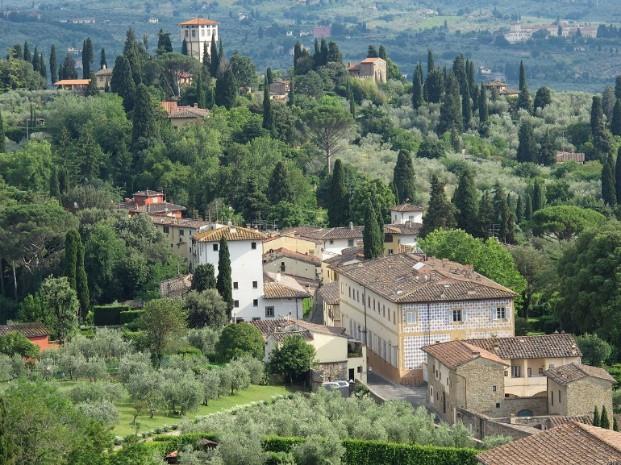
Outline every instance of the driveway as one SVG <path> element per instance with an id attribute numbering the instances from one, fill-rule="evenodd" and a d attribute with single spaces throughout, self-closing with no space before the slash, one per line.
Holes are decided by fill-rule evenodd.
<path id="1" fill-rule="evenodd" d="M 392 383 L 376 373 L 368 372 L 367 377 L 367 385 L 370 390 L 379 397 L 385 400 L 404 400 L 409 402 L 414 406 L 418 406 L 425 405 L 426 393 L 426 386 L 406 386 Z"/>

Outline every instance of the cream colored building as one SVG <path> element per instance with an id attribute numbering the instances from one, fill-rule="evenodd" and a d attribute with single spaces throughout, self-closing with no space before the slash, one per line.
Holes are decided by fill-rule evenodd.
<path id="1" fill-rule="evenodd" d="M 354 65 L 349 64 L 348 69 L 349 74 L 353 77 L 361 79 L 373 79 L 377 84 L 386 83 L 387 79 L 387 65 L 386 61 L 378 57 L 369 57 Z"/>
<path id="2" fill-rule="evenodd" d="M 298 253 L 308 255 L 313 255 L 317 257 L 321 257 L 321 249 L 322 241 L 305 238 L 293 235 L 278 234 L 268 237 L 264 242 L 264 250 L 269 251 L 269 250 L 286 249 Z"/>
<path id="3" fill-rule="evenodd" d="M 263 257 L 264 271 L 268 272 L 285 274 L 310 280 L 319 280 L 321 269 L 321 261 L 317 256 L 298 253 L 284 248 L 280 248 L 275 250 L 270 249 L 265 252 Z"/>
<path id="4" fill-rule="evenodd" d="M 205 221 L 199 220 L 150 215 L 151 220 L 155 226 L 165 237 L 173 254 L 182 258 L 188 265 L 192 266 L 193 252 L 192 236 L 196 233 L 203 230 L 209 229 L 210 223 Z M 224 225 L 212 225 L 212 227 L 220 227 Z"/>
<path id="5" fill-rule="evenodd" d="M 252 321 L 251 323 L 260 330 L 265 340 L 265 362 L 269 361 L 270 355 L 275 348 L 279 347 L 286 338 L 298 336 L 303 338 L 306 342 L 313 346 L 316 352 L 314 373 L 313 380 L 318 382 L 342 380 L 353 381 L 358 380 L 366 384 L 367 378 L 366 350 L 361 343 L 348 339 L 344 328 L 319 325 L 302 320 L 286 319 Z"/>
<path id="6" fill-rule="evenodd" d="M 407 384 L 421 384 L 424 380 L 423 369 L 426 358 L 422 347 L 434 343 L 460 339 L 514 336 L 513 302 L 515 295 L 512 291 L 475 272 L 469 267 L 445 260 L 432 259 L 412 254 L 399 254 L 377 259 L 335 267 L 338 277 L 342 323 L 350 335 L 366 345 L 370 367 L 392 381 Z"/>

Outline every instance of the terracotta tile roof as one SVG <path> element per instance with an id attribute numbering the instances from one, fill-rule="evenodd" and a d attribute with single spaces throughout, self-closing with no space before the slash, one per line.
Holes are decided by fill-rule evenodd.
<path id="1" fill-rule="evenodd" d="M 615 383 L 616 381 L 605 369 L 581 364 L 575 362 L 570 364 L 564 365 L 549 369 L 544 372 L 546 376 L 558 384 L 562 385 L 566 385 L 587 377 L 592 377 Z"/>
<path id="2" fill-rule="evenodd" d="M 238 226 L 227 226 L 229 225 L 206 231 L 199 231 L 192 237 L 199 242 L 218 242 L 223 236 L 226 241 L 237 241 L 252 240 L 261 241 L 264 239 L 265 235 L 257 230 Z"/>
<path id="3" fill-rule="evenodd" d="M 363 235 L 363 226 L 336 227 L 332 228 L 323 228 L 302 226 L 300 227 L 286 228 L 280 232 L 284 235 L 290 235 L 297 237 L 307 238 L 313 240 L 347 239 L 362 239 Z"/>
<path id="4" fill-rule="evenodd" d="M 156 203 L 145 205 L 140 206 L 135 204 L 134 200 L 129 200 L 118 205 L 118 209 L 126 209 L 131 212 L 153 214 L 155 215 L 163 213 L 181 212 L 186 211 L 186 207 L 179 205 L 167 202 L 160 203 Z"/>
<path id="5" fill-rule="evenodd" d="M 393 302 L 403 303 L 447 301 L 482 300 L 504 298 L 514 298 L 514 292 L 475 272 L 470 267 L 446 260 L 426 259 L 419 255 L 404 253 L 337 267 L 338 272 Z"/>
<path id="6" fill-rule="evenodd" d="M 71 86 L 88 86 L 90 83 L 90 79 L 63 79 L 65 80 L 60 80 L 54 83 L 54 86 L 70 85 Z"/>
<path id="7" fill-rule="evenodd" d="M 193 18 L 189 20 L 188 20 L 178 23 L 178 26 L 191 26 L 212 25 L 217 25 L 218 23 L 217 21 L 204 18 Z"/>
<path id="8" fill-rule="evenodd" d="M 563 333 L 537 336 L 522 336 L 467 340 L 469 343 L 495 353 L 505 360 L 518 359 L 553 358 L 578 357 L 582 357 L 582 354 L 576 343 L 574 336 L 570 334 L 561 334 Z"/>
<path id="9" fill-rule="evenodd" d="M 18 332 L 22 334 L 28 338 L 49 336 L 49 332 L 47 328 L 41 323 L 34 322 L 32 323 L 15 323 L 4 325 L 0 325 L 0 336 L 3 336 L 9 333 Z"/>
<path id="10" fill-rule="evenodd" d="M 312 297 L 308 292 L 288 286 L 286 284 L 279 282 L 264 282 L 264 293 L 263 298 L 268 300 L 273 299 L 284 299 L 305 298 Z"/>
<path id="11" fill-rule="evenodd" d="M 280 258 L 281 257 L 285 257 L 311 264 L 317 266 L 321 266 L 321 259 L 313 255 L 310 255 L 297 252 L 284 248 L 280 248 L 275 250 L 270 250 L 264 254 L 263 263 L 270 263 Z"/>
<path id="12" fill-rule="evenodd" d="M 386 61 L 381 58 L 377 57 L 368 57 L 361 61 L 361 63 L 373 63 L 380 62 L 384 62 Z"/>
<path id="13" fill-rule="evenodd" d="M 554 428 L 568 423 L 573 421 L 574 422 L 582 423 L 588 425 L 592 425 L 592 415 L 576 416 L 566 416 L 550 415 L 546 420 L 546 425 L 548 429 Z"/>
<path id="14" fill-rule="evenodd" d="M 480 463 L 486 465 L 609 465 L 621 461 L 621 433 L 575 422 L 571 422 L 552 429 L 517 440 L 504 445 L 481 453 L 477 457 Z"/>
<path id="15" fill-rule="evenodd" d="M 308 322 L 303 320 L 299 320 L 283 318 L 278 319 L 264 320 L 259 320 L 248 322 L 258 328 L 265 340 L 271 336 L 280 341 L 292 335 L 299 335 L 307 340 L 313 340 L 313 333 L 342 337 L 346 338 L 345 328 L 337 327 L 331 327 Z"/>
<path id="16" fill-rule="evenodd" d="M 391 211 L 402 212 L 423 212 L 424 208 L 421 206 L 415 205 L 408 203 L 402 203 L 404 204 L 397 205 L 393 207 L 390 209 Z"/>
<path id="17" fill-rule="evenodd" d="M 154 224 L 164 225 L 172 227 L 187 228 L 199 229 L 201 228 L 208 227 L 212 224 L 206 221 L 188 218 L 181 218 L 181 219 L 172 217 L 164 216 L 149 215 L 149 216 Z"/>
<path id="18" fill-rule="evenodd" d="M 338 282 L 333 282 L 324 285 L 317 290 L 318 295 L 325 304 L 330 305 L 338 305 L 340 302 L 340 295 Z"/>
<path id="19" fill-rule="evenodd" d="M 364 255 L 362 247 L 350 247 L 352 248 L 343 249 L 340 255 L 337 255 L 324 260 L 324 262 L 332 267 L 337 267 L 359 262 L 364 260 Z"/>
<path id="20" fill-rule="evenodd" d="M 471 361 L 481 358 L 503 365 L 508 366 L 510 365 L 495 354 L 479 347 L 474 346 L 463 341 L 456 340 L 444 343 L 440 343 L 422 347 L 422 350 L 449 368 L 454 369 Z"/>
<path id="21" fill-rule="evenodd" d="M 168 118 L 173 119 L 186 119 L 193 118 L 197 119 L 204 118 L 209 115 L 209 110 L 193 107 L 187 106 L 189 107 L 180 107 L 175 111 L 168 114 Z"/>
<path id="22" fill-rule="evenodd" d="M 422 228 L 422 223 L 407 222 L 402 224 L 390 224 L 384 225 L 384 232 L 394 234 L 418 234 Z"/>

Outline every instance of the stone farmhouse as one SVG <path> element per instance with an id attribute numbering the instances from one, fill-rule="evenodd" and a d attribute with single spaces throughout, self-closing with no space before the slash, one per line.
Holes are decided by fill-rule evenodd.
<path id="1" fill-rule="evenodd" d="M 394 382 L 406 384 L 422 384 L 425 378 L 424 373 L 426 355 L 421 348 L 437 342 L 446 342 L 459 339 L 505 337 L 514 335 L 513 302 L 515 295 L 512 291 L 473 271 L 472 267 L 448 261 L 429 258 L 422 255 L 402 253 L 366 261 L 351 260 L 342 264 L 333 266 L 339 287 L 339 308 L 341 323 L 351 336 L 364 343 L 368 350 L 369 365 L 380 374 Z"/>
<path id="2" fill-rule="evenodd" d="M 371 58 L 366 58 L 360 62 L 352 65 L 350 62 L 348 65 L 348 71 L 350 76 L 361 79 L 372 79 L 379 84 L 387 82 L 387 66 L 386 61 L 378 57 L 369 57 Z"/>

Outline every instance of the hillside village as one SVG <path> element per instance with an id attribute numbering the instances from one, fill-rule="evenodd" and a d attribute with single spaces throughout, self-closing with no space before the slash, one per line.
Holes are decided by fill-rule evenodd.
<path id="1" fill-rule="evenodd" d="M 74 62 L 50 66 L 52 91 L 42 90 L 40 122 L 30 102 L 34 134 L 21 135 L 17 117 L 0 98 L 0 290 L 3 323 L 0 327 L 0 457 L 7 463 L 65 465 L 68 461 L 37 462 L 26 446 L 16 446 L 19 435 L 53 455 L 55 439 L 62 454 L 107 465 L 172 463 L 223 464 L 361 464 L 433 463 L 450 465 L 611 464 L 621 459 L 617 311 L 621 183 L 621 80 L 602 97 L 571 96 L 570 116 L 558 118 L 578 136 L 554 135 L 561 103 L 543 86 L 531 100 L 523 62 L 518 90 L 497 79 L 475 82 L 473 61 L 458 55 L 452 70 L 434 68 L 432 51 L 407 82 L 383 46 L 370 46 L 357 63 L 344 63 L 336 42 L 317 40 L 313 51 L 296 44 L 291 71 L 268 70 L 259 78 L 252 61 L 236 52 L 227 59 L 217 20 L 195 17 L 178 23 L 182 53 L 173 52 L 169 33 L 160 30 L 157 53 L 151 57 L 129 30 L 125 50 L 109 68 L 103 50 L 98 71 L 88 69 L 95 53 L 85 39 L 81 80 Z M 38 446 L 23 413 L 32 402 L 43 421 L 61 418 L 64 430 Z M 351 156 L 364 147 L 381 166 L 390 164 L 391 180 Z M 49 82 L 24 52 L 5 60 Z M 592 34 L 590 28 L 565 24 L 549 34 Z M 508 158 L 500 161 L 481 154 L 500 147 Z M 507 40 L 523 41 L 524 29 L 512 29 Z M 393 122 L 399 118 L 415 121 L 408 130 Z M 597 263 L 585 280 L 584 263 Z M 510 131 L 517 141 L 500 141 Z"/>

